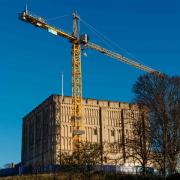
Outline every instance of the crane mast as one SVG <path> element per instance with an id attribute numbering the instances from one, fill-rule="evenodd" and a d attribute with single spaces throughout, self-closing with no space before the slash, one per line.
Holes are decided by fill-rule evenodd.
<path id="1" fill-rule="evenodd" d="M 83 125 L 82 120 L 82 80 L 81 61 L 81 45 L 78 38 L 79 36 L 79 15 L 78 17 L 77 13 L 73 13 L 73 31 L 72 35 L 77 38 L 75 39 L 77 40 L 72 41 L 72 118 L 71 118 L 73 125 L 73 145 L 74 149 L 78 148 L 78 145 L 81 140 L 82 140 L 82 136 L 84 133 L 84 131 L 82 125 Z"/>
<path id="2" fill-rule="evenodd" d="M 82 136 L 85 132 L 84 133 L 82 114 L 82 80 L 81 59 L 81 51 L 82 47 L 89 48 L 93 49 L 106 55 L 113 58 L 125 63 L 134 67 L 150 73 L 154 72 L 159 74 L 160 72 L 157 71 L 147 66 L 145 66 L 133 60 L 129 59 L 125 57 L 120 54 L 113 52 L 94 43 L 89 42 L 87 34 L 79 36 L 80 27 L 79 24 L 80 17 L 76 14 L 78 13 L 73 13 L 73 30 L 72 34 L 68 34 L 68 33 L 54 27 L 46 22 L 42 17 L 36 16 L 29 12 L 26 7 L 25 11 L 19 14 L 19 18 L 23 21 L 31 24 L 37 27 L 44 29 L 53 34 L 59 36 L 63 37 L 69 40 L 72 44 L 72 116 L 71 121 L 72 119 L 73 133 L 73 150 L 76 150 L 76 148 L 80 141 L 83 141 Z"/>

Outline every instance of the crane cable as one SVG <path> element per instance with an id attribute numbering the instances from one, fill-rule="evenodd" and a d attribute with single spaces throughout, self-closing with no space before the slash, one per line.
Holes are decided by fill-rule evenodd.
<path id="1" fill-rule="evenodd" d="M 45 19 L 48 21 L 52 21 L 62 18 L 66 17 L 71 16 L 70 14 L 67 14 L 63 15 L 51 18 Z"/>
<path id="2" fill-rule="evenodd" d="M 80 20 L 83 24 L 87 26 L 88 30 L 89 29 L 96 34 L 96 36 L 100 38 L 102 41 L 106 43 L 107 46 L 107 43 L 110 48 L 111 46 L 111 49 L 115 49 L 115 47 L 121 51 L 123 51 L 127 53 L 128 55 L 141 64 L 145 64 L 143 62 L 138 59 L 131 53 L 126 49 L 122 48 L 116 43 L 97 30 L 91 25 L 81 18 L 80 19 Z"/>
<path id="3" fill-rule="evenodd" d="M 121 47 L 116 43 L 100 32 L 94 27 L 85 21 L 84 19 L 80 18 L 80 21 L 91 31 L 100 39 L 111 49 L 113 50 L 118 49 L 121 51 L 123 51 L 128 54 L 128 55 L 134 59 L 138 62 L 142 64 L 144 64 L 143 62 L 138 59 L 131 53 L 126 49 L 125 49 Z M 52 21 L 62 18 L 71 16 L 71 14 L 66 14 L 64 15 L 63 15 L 51 18 L 45 19 L 48 21 Z"/>
<path id="4" fill-rule="evenodd" d="M 93 32 L 96 36 L 104 42 L 109 48 L 114 50 L 114 48 L 111 44 L 110 46 L 110 43 L 106 41 L 108 40 L 106 40 L 102 37 L 101 33 L 97 32 L 97 30 L 83 20 L 81 19 L 80 19 L 84 25 L 86 25 L 89 30 Z"/>

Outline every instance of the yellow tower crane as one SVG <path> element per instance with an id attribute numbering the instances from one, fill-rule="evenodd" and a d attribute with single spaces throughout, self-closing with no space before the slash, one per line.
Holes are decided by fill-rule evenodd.
<path id="1" fill-rule="evenodd" d="M 67 39 L 71 42 L 72 46 L 72 115 L 73 137 L 73 146 L 75 149 L 75 145 L 82 141 L 82 136 L 84 133 L 83 127 L 82 112 L 82 81 L 81 60 L 81 51 L 83 47 L 90 48 L 95 50 L 115 59 L 125 63 L 142 70 L 150 73 L 155 72 L 159 73 L 159 72 L 149 67 L 143 65 L 133 60 L 127 58 L 117 53 L 115 53 L 94 43 L 89 42 L 87 34 L 86 34 L 79 36 L 79 22 L 80 18 L 78 14 L 74 13 L 72 14 L 73 18 L 73 30 L 72 34 L 68 34 L 68 33 L 56 28 L 49 24 L 41 17 L 36 16 L 29 12 L 26 7 L 24 11 L 19 14 L 19 18 L 25 22 L 29 23 L 37 27 L 42 28 L 55 35 L 63 37 Z"/>

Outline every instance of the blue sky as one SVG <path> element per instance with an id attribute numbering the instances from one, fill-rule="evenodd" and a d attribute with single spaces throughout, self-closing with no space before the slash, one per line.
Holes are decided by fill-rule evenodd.
<path id="1" fill-rule="evenodd" d="M 50 95 L 56 93 L 61 93 L 61 82 L 60 77 L 62 70 L 64 73 L 64 87 L 65 95 L 71 95 L 71 46 L 69 42 L 62 38 L 54 36 L 43 30 L 22 22 L 18 20 L 17 16 L 24 8 L 25 0 L 12 0 L 14 1 L 0 0 L 0 10 L 1 21 L 0 26 L 0 77 L 1 81 L 0 90 L 0 167 L 9 162 L 19 162 L 21 154 L 21 135 L 22 117 L 25 115 Z M 52 20 L 51 18 L 65 15 L 69 15 L 76 9 L 81 17 L 101 33 L 110 39 L 121 47 L 121 49 L 114 48 L 116 51 L 128 57 L 135 58 L 147 65 L 170 75 L 179 75 L 180 63 L 180 0 L 140 0 L 91 0 L 87 1 L 81 0 L 28 0 L 28 4 L 29 10 L 48 19 L 50 23 L 69 32 L 72 32 L 72 21 L 71 16 Z M 143 74 L 143 72 L 92 50 L 87 50 L 88 57 L 82 57 L 83 81 L 83 96 L 91 98 L 115 100 L 120 101 L 130 101 L 133 99 L 132 86 L 139 75 Z M 93 33 L 83 24 L 81 24 L 81 32 L 89 34 L 90 40 L 108 48 L 110 47 Z"/>

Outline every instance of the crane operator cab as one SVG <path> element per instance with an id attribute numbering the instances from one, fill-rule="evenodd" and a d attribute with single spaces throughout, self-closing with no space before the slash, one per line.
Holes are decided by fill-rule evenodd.
<path id="1" fill-rule="evenodd" d="M 82 34 L 84 35 L 81 35 L 79 39 L 80 43 L 84 45 L 88 43 L 89 41 L 89 36 L 86 34 Z"/>

